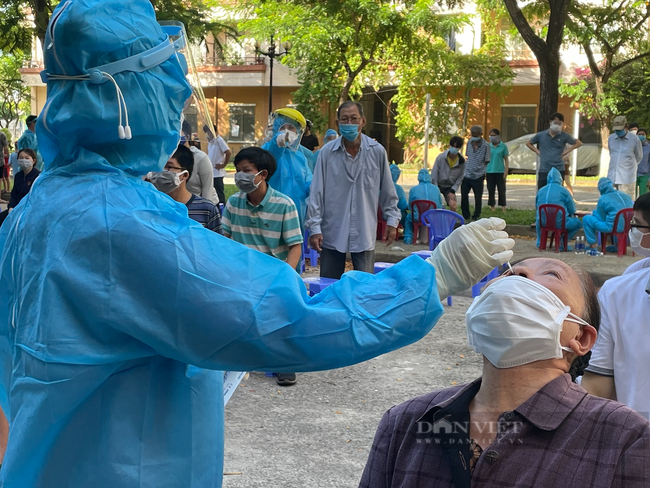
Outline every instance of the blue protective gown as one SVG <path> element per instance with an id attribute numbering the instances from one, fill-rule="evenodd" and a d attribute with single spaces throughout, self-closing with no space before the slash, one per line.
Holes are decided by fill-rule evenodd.
<path id="1" fill-rule="evenodd" d="M 442 195 L 438 187 L 431 182 L 431 175 L 427 169 L 421 169 L 418 174 L 418 185 L 410 189 L 409 196 L 408 207 L 410 208 L 413 201 L 418 200 L 426 200 L 433 201 L 436 205 L 438 209 L 444 208 Z M 419 215 L 414 216 L 410 212 L 405 222 L 404 236 L 405 244 L 413 244 L 413 218 L 419 219 Z"/>
<path id="2" fill-rule="evenodd" d="M 312 152 L 307 148 L 301 145 L 299 145 L 299 149 L 301 153 L 305 156 L 309 170 L 313 173 L 314 168 L 316 161 L 317 155 L 316 157 L 316 152 Z"/>
<path id="3" fill-rule="evenodd" d="M 547 185 L 541 188 L 536 195 L 536 218 L 537 246 L 540 247 L 541 226 L 539 220 L 539 206 L 545 204 L 551 204 L 558 205 L 564 208 L 566 212 L 565 217 L 565 227 L 569 232 L 568 239 L 572 240 L 575 236 L 582 226 L 580 219 L 574 216 L 576 211 L 575 202 L 570 192 L 562 186 L 562 177 L 560 173 L 557 169 L 553 168 L 548 173 Z M 556 225 L 561 226 L 561 219 L 558 214 Z M 546 224 L 546 221 L 541 224 Z"/>
<path id="4" fill-rule="evenodd" d="M 397 182 L 401 174 L 400 168 L 395 164 L 391 164 L 390 167 L 391 175 L 398 197 L 398 207 L 401 212 L 401 218 L 400 222 L 404 223 L 406 221 L 408 208 L 409 206 L 404 189 Z"/>
<path id="5" fill-rule="evenodd" d="M 601 178 L 598 183 L 598 188 L 601 195 L 598 201 L 597 206 L 592 215 L 588 215 L 583 218 L 584 231 L 586 240 L 589 244 L 593 244 L 597 243 L 598 237 L 598 232 L 612 232 L 616 215 L 620 210 L 633 207 L 633 202 L 629 195 L 623 192 L 616 190 L 611 180 L 607 178 Z M 622 219 L 619 222 L 619 227 L 618 232 L 623 231 L 625 223 Z"/>
<path id="6" fill-rule="evenodd" d="M 18 140 L 16 144 L 17 152 L 21 151 L 20 150 L 28 148 L 33 150 L 36 154 L 37 158 L 36 167 L 39 171 L 43 171 L 43 159 L 39 149 L 37 135 L 32 130 L 26 129 Z"/>
<path id="7" fill-rule="evenodd" d="M 311 299 L 298 275 L 287 264 L 209 231 L 187 217 L 187 208 L 140 179 L 147 171 L 160 171 L 179 140 L 181 110 L 190 92 L 176 57 L 142 73 L 124 72 L 115 77 L 128 103 L 133 139 L 119 140 L 117 134 L 117 101 L 114 84 L 49 81 L 48 100 L 36 126 L 46 170 L 0 228 L 0 403 L 10 422 L 9 444 L 0 475 L 1 487 L 200 488 L 221 487 L 223 467 L 223 370 L 313 371 L 350 365 L 411 343 L 428 333 L 442 313 L 433 266 L 414 256 L 376 276 L 355 271 Z M 147 50 L 165 39 L 148 0 L 74 0 L 60 3 L 52 17 L 57 20 L 46 36 L 46 65 L 49 72 L 73 74 Z"/>
<path id="8" fill-rule="evenodd" d="M 307 201 L 313 175 L 308 163 L 307 159 L 300 149 L 299 137 L 293 147 L 279 147 L 275 136 L 262 146 L 273 155 L 277 163 L 277 170 L 269 180 L 269 185 L 292 199 L 297 206 L 302 233 L 306 230 L 304 225 L 307 208 Z M 273 134 L 277 135 L 283 125 L 290 123 L 297 125 L 295 121 L 285 116 L 280 116 L 275 119 L 273 127 Z"/>

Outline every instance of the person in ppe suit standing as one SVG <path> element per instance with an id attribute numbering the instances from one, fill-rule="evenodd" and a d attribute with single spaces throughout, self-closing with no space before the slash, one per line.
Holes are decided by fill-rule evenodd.
<path id="1" fill-rule="evenodd" d="M 271 137 L 262 147 L 273 155 L 277 163 L 277 170 L 268 183 L 271 187 L 290 197 L 295 203 L 298 210 L 301 228 L 304 232 L 305 228 L 304 224 L 307 208 L 307 203 L 312 177 L 312 173 L 307 159 L 302 149 L 309 151 L 300 145 L 301 137 L 306 127 L 306 119 L 299 111 L 289 108 L 284 108 L 274 111 L 271 117 L 270 128 L 267 137 Z"/>
<path id="2" fill-rule="evenodd" d="M 451 235 L 427 261 L 413 256 L 377 276 L 353 272 L 314 298 L 309 298 L 301 278 L 285 263 L 222 237 L 188 218 L 186 208 L 141 179 L 148 171 L 160 171 L 179 142 L 181 112 L 192 93 L 176 43 L 171 43 L 148 0 L 68 0 L 55 7 L 44 43 L 48 98 L 36 128 L 46 169 L 0 229 L 0 341 L 0 403 L 11 427 L 0 479 L 2 487 L 219 488 L 222 482 L 224 418 L 223 371 L 314 371 L 347 366 L 412 343 L 428 333 L 444 311 L 439 298 L 469 287 L 493 268 L 511 258 L 514 241 L 507 238 L 502 220 L 484 220 Z M 125 105 L 132 125 L 119 123 Z M 63 197 L 68 203 L 65 208 L 50 203 Z"/>
<path id="3" fill-rule="evenodd" d="M 431 183 L 431 177 L 427 169 L 421 169 L 418 174 L 418 184 L 409 191 L 409 201 L 408 203 L 409 209 L 414 200 L 425 200 L 432 201 L 436 204 L 436 208 L 440 209 L 444 208 L 443 205 L 442 194 L 437 186 Z M 416 215 L 413 215 L 413 212 L 408 215 L 404 225 L 405 231 L 405 244 L 413 244 L 414 240 L 413 233 L 413 220 L 421 218 L 414 209 Z M 417 241 L 417 236 L 414 237 Z"/>

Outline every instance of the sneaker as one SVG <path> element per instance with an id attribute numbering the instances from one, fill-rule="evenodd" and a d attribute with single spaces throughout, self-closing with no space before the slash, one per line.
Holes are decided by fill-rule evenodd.
<path id="1" fill-rule="evenodd" d="M 277 373 L 277 384 L 280 386 L 290 386 L 295 385 L 297 381 L 295 373 Z"/>

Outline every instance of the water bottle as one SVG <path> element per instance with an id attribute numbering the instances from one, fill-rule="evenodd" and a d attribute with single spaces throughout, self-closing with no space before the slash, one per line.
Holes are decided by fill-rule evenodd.
<path id="1" fill-rule="evenodd" d="M 575 239 L 575 244 L 574 251 L 576 255 L 581 254 L 581 236 L 577 236 Z"/>
<path id="2" fill-rule="evenodd" d="M 586 243 L 585 242 L 585 237 L 583 236 L 579 236 L 579 254 L 585 254 Z"/>

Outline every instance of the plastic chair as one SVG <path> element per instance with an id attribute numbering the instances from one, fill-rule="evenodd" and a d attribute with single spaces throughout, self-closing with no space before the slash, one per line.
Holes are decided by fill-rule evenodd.
<path id="1" fill-rule="evenodd" d="M 455 228 L 457 223 L 460 222 L 460 225 L 464 225 L 465 222 L 462 216 L 452 211 L 443 209 L 429 210 L 420 215 L 422 224 L 429 228 L 429 249 L 433 250 L 444 238 L 448 237 Z"/>
<path id="2" fill-rule="evenodd" d="M 559 254 L 560 240 L 561 238 L 564 245 L 564 249 L 568 250 L 568 231 L 566 228 L 566 211 L 561 205 L 545 204 L 539 206 L 538 212 L 540 229 L 540 242 L 539 251 L 547 250 L 547 239 L 550 232 L 551 246 L 553 243 L 555 237 L 555 252 Z M 558 212 L 561 217 L 561 226 L 557 227 L 557 222 Z M 546 225 L 541 225 L 544 220 L 546 221 Z"/>
<path id="3" fill-rule="evenodd" d="M 437 209 L 437 206 L 435 202 L 427 200 L 414 200 L 411 204 L 411 212 L 413 227 L 413 243 L 416 243 L 419 235 L 419 226 L 422 225 L 421 221 L 421 217 L 427 210 Z M 420 220 L 415 218 L 416 214 L 420 216 Z M 417 214 L 415 213 L 417 208 Z"/>
<path id="4" fill-rule="evenodd" d="M 225 204 L 221 203 L 218 204 L 219 211 L 221 216 L 223 216 L 223 213 L 225 208 Z"/>
<path id="5" fill-rule="evenodd" d="M 475 285 L 471 288 L 472 292 L 472 297 L 474 298 L 480 295 L 482 290 L 483 286 L 493 279 L 499 276 L 500 272 L 499 268 L 494 268 L 487 276 L 482 279 Z"/>
<path id="6" fill-rule="evenodd" d="M 313 296 L 319 293 L 329 286 L 335 283 L 340 280 L 335 279 L 319 277 L 310 277 L 308 278 L 303 278 L 303 282 L 307 285 L 308 291 L 310 296 Z"/>
<path id="7" fill-rule="evenodd" d="M 606 251 L 608 237 L 612 236 L 612 243 L 618 245 L 618 257 L 626 256 L 628 234 L 631 229 L 630 223 L 634 216 L 634 212 L 633 208 L 627 208 L 619 211 L 616 215 L 612 232 L 608 233 L 600 232 L 601 238 L 601 251 L 604 255 Z M 624 230 L 620 232 L 615 231 L 619 228 L 621 218 L 624 219 Z"/>
<path id="8" fill-rule="evenodd" d="M 374 265 L 374 273 L 377 274 L 382 271 L 391 267 L 396 263 L 380 262 L 375 262 Z"/>
<path id="9" fill-rule="evenodd" d="M 305 230 L 305 238 L 303 242 L 303 262 L 306 258 L 310 258 L 310 264 L 313 268 L 317 265 L 319 256 L 320 256 L 318 252 L 310 247 L 309 240 L 310 235 L 309 231 Z"/>

